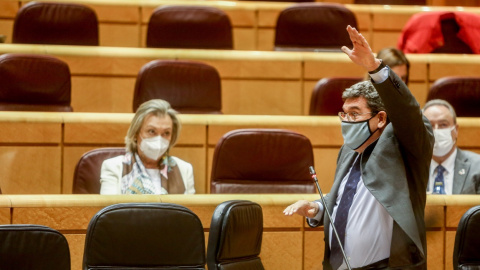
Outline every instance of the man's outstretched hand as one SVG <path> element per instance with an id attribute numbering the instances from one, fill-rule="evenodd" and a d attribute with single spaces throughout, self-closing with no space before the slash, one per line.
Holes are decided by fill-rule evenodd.
<path id="1" fill-rule="evenodd" d="M 349 25 L 347 27 L 347 31 L 353 44 L 353 48 L 350 50 L 348 47 L 344 46 L 341 48 L 344 53 L 347 54 L 350 59 L 355 63 L 363 67 L 368 71 L 372 71 L 379 67 L 381 63 L 379 59 L 376 59 L 367 41 L 363 35 L 358 32 L 355 28 L 353 28 Z"/>

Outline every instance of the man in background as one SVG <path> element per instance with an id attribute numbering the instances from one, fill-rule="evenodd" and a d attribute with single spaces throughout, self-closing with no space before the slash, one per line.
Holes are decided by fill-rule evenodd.
<path id="1" fill-rule="evenodd" d="M 431 194 L 444 194 L 448 195 L 455 194 L 480 194 L 480 155 L 469 151 L 462 150 L 457 147 L 458 127 L 455 111 L 451 104 L 444 100 L 437 99 L 426 102 L 422 113 L 429 119 L 434 130 L 435 142 L 433 151 L 433 155 L 430 167 L 429 180 L 427 188 L 427 192 Z"/>

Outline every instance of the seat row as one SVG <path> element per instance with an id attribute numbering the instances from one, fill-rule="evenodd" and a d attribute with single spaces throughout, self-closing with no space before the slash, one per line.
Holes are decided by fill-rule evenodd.
<path id="1" fill-rule="evenodd" d="M 228 15 L 218 8 L 205 6 L 177 6 L 173 5 L 158 7 L 150 17 L 147 30 L 146 47 L 165 48 L 233 49 L 233 38 L 231 21 Z M 94 10 L 85 5 L 66 3 L 31 2 L 23 6 L 18 12 L 14 21 L 12 42 L 23 44 L 55 44 L 92 46 L 99 45 L 98 20 Z M 336 4 L 318 4 L 314 3 L 287 8 L 278 19 L 275 42 L 277 50 L 332 50 L 339 51 L 340 45 L 352 45 L 345 29 L 347 25 L 358 26 L 354 13 L 342 5 Z M 310 35 L 314 32 L 322 32 L 322 35 Z"/>
<path id="2" fill-rule="evenodd" d="M 171 203 L 127 203 L 110 205 L 99 211 L 91 220 L 87 229 L 83 257 L 83 269 L 164 269 L 168 267 L 178 269 L 205 269 L 205 264 L 211 269 L 264 269 L 259 255 L 261 250 L 263 229 L 263 216 L 262 209 L 257 203 L 243 200 L 221 202 L 216 208 L 212 216 L 208 240 L 208 248 L 205 253 L 204 231 L 198 216 L 184 206 Z M 69 246 L 64 236 L 55 230 L 44 225 L 0 225 L 0 268 L 8 270 L 19 269 L 38 269 L 67 270 L 71 269 Z M 478 269 L 479 265 L 480 250 L 476 247 L 480 244 L 480 236 L 477 232 L 480 221 L 480 206 L 474 206 L 464 213 L 458 224 L 453 245 L 453 269 Z"/>
<path id="3" fill-rule="evenodd" d="M 0 83 L 3 87 L 0 91 L 0 111 L 46 111 L 69 112 L 73 111 L 71 104 L 71 77 L 68 64 L 61 60 L 47 55 L 19 54 L 5 54 L 0 56 Z M 158 98 L 169 101 L 173 108 L 182 113 L 221 113 L 221 81 L 218 71 L 213 67 L 207 64 L 192 61 L 154 60 L 143 66 L 138 75 L 135 87 L 132 109 L 133 113 L 144 102 L 151 99 Z"/>
<path id="4" fill-rule="evenodd" d="M 171 203 L 124 203 L 107 206 L 94 215 L 87 228 L 83 258 L 83 269 L 171 269 L 205 269 L 206 263 L 209 269 L 264 269 L 259 255 L 261 250 L 263 227 L 263 216 L 261 206 L 254 202 L 243 200 L 225 201 L 217 206 L 212 216 L 208 239 L 208 251 L 205 247 L 205 235 L 202 223 L 197 215 L 186 207 Z M 38 225 L 1 225 L 0 230 L 0 269 L 36 269 L 67 270 L 71 268 L 69 245 L 64 235 L 49 227 Z"/>
<path id="5" fill-rule="evenodd" d="M 232 25 L 229 16 L 223 11 L 215 7 L 203 6 L 174 5 L 158 7 L 151 15 L 148 24 L 146 39 L 146 47 L 168 48 L 233 49 Z M 290 6 L 281 11 L 277 19 L 275 33 L 274 50 L 339 51 L 341 46 L 352 46 L 345 29 L 348 24 L 357 28 L 357 20 L 353 12 L 343 5 L 331 3 L 303 3 Z M 85 5 L 65 3 L 33 2 L 22 6 L 14 20 L 12 43 L 32 44 L 97 45 L 99 45 L 98 20 L 94 10 Z M 479 53 L 480 50 L 474 41 L 480 34 L 480 29 L 470 26 L 480 21 L 480 16 L 466 12 L 432 11 L 414 15 L 406 24 L 396 45 L 406 53 Z"/>
<path id="6" fill-rule="evenodd" d="M 179 113 L 210 113 L 217 114 L 222 113 L 222 96 L 221 79 L 217 69 L 207 63 L 185 60 L 153 60 L 142 67 L 137 76 L 133 98 L 132 111 L 136 111 L 139 105 L 148 100 L 156 98 L 167 100 Z M 0 57 L 0 83 L 3 87 L 0 93 L 0 110 L 7 111 L 73 111 L 71 105 L 71 77 L 68 64 L 52 56 L 27 54 L 5 54 Z M 427 96 L 427 101 L 438 98 L 446 100 L 453 105 L 460 117 L 467 116 L 480 116 L 478 105 L 480 101 L 480 77 L 456 77 L 445 77 L 434 82 Z M 335 115 L 342 110 L 343 102 L 341 96 L 344 89 L 363 79 L 359 77 L 332 77 L 319 80 L 312 92 L 309 115 Z"/>
<path id="7" fill-rule="evenodd" d="M 210 193 L 214 194 L 223 193 L 251 194 L 262 193 L 299 193 L 304 194 L 317 192 L 309 172 L 309 167 L 314 165 L 314 156 L 311 142 L 306 136 L 292 131 L 279 129 L 237 129 L 225 134 L 216 145 L 213 157 L 210 186 Z M 100 194 L 100 173 L 103 160 L 125 154 L 125 148 L 98 148 L 85 153 L 78 162 L 75 168 L 72 193 L 77 194 Z"/>

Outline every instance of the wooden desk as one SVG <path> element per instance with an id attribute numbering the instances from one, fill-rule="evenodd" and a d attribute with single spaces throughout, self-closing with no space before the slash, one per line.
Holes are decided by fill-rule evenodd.
<path id="1" fill-rule="evenodd" d="M 56 113 L 14 112 L 0 112 L 0 163 L 5 165 L 0 167 L 0 185 L 4 194 L 69 194 L 72 190 L 74 169 L 81 156 L 87 151 L 95 148 L 117 146 L 124 147 L 124 137 L 134 114 Z M 210 181 L 210 172 L 214 149 L 221 136 L 231 130 L 242 128 L 277 128 L 290 130 L 303 134 L 309 138 L 313 146 L 315 165 L 322 189 L 327 193 L 332 186 L 338 151 L 343 142 L 339 119 L 335 116 L 256 116 L 234 115 L 179 115 L 183 126 L 178 143 L 172 150 L 172 154 L 191 163 L 194 168 L 195 187 L 198 194 L 209 193 Z M 478 118 L 459 118 L 458 122 L 460 126 L 458 144 L 462 149 L 472 150 L 480 153 L 480 141 L 477 139 L 480 133 L 480 122 Z"/>
<path id="2" fill-rule="evenodd" d="M 279 269 L 306 270 L 321 269 L 321 262 L 323 258 L 323 228 L 311 229 L 301 216 L 284 217 L 282 211 L 286 206 L 300 199 L 315 200 L 319 196 L 315 194 L 296 194 L 272 195 L 258 194 L 244 195 L 165 195 L 161 196 L 149 195 L 121 196 L 107 195 L 0 195 L 0 224 L 38 224 L 48 226 L 58 230 L 65 235 L 69 243 L 73 270 L 81 270 L 86 229 L 91 218 L 102 208 L 112 204 L 134 202 L 157 203 L 174 203 L 186 206 L 198 215 L 206 231 L 207 240 L 212 214 L 216 206 L 222 202 L 233 199 L 243 199 L 255 201 L 261 205 L 263 210 L 264 228 L 261 256 L 262 261 L 266 269 Z M 454 195 L 450 196 L 428 195 L 425 218 L 427 231 L 428 270 L 441 270 L 452 269 L 452 259 L 454 239 L 458 222 L 465 211 L 474 206 L 480 204 L 480 196 L 474 195 Z"/>
<path id="3" fill-rule="evenodd" d="M 171 0 L 48 0 L 52 2 L 62 2 L 81 3 L 92 7 L 97 14 L 99 22 L 100 46 L 137 47 L 145 47 L 147 25 L 153 10 L 159 6 L 172 4 Z M 200 5 L 216 7 L 225 11 L 229 16 L 232 22 L 234 42 L 234 50 L 273 50 L 276 20 L 280 11 L 294 4 L 286 2 L 198 1 L 179 0 L 174 2 L 175 5 Z M 420 12 L 427 12 L 431 10 L 442 10 L 457 11 L 462 10 L 475 13 L 480 13 L 480 9 L 473 7 L 451 7 L 434 5 L 452 5 L 456 6 L 471 5 L 471 0 L 452 3 L 452 0 L 431 0 L 426 2 L 431 6 L 354 5 L 352 0 L 341 0 L 335 2 L 344 3 L 346 7 L 352 10 L 356 16 L 359 28 L 368 39 L 373 49 L 377 51 L 384 47 L 395 46 L 402 28 L 411 15 Z M 0 33 L 7 36 L 6 42 L 10 44 L 13 28 L 13 21 L 20 6 L 31 0 L 2 0 L 0 4 Z M 322 0 L 316 2 L 330 2 Z"/>

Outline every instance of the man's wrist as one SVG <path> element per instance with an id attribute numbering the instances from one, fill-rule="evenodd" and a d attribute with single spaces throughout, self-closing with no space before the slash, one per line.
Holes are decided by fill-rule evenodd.
<path id="1" fill-rule="evenodd" d="M 368 72 L 369 74 L 373 74 L 377 73 L 383 68 L 386 66 L 381 59 L 376 59 L 375 63 L 378 63 L 379 62 L 378 66 L 375 68 L 371 67 L 373 68 L 373 70 L 369 70 Z"/>

